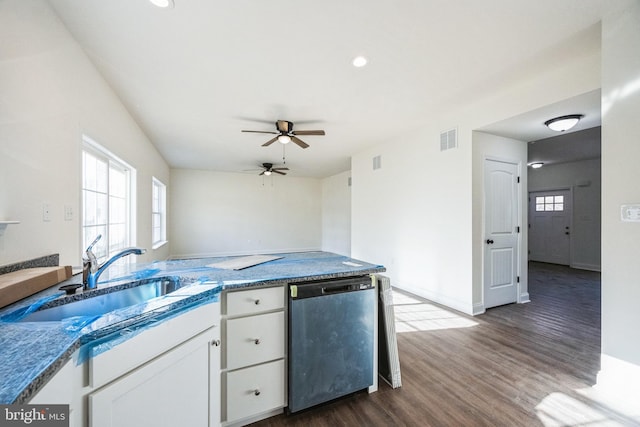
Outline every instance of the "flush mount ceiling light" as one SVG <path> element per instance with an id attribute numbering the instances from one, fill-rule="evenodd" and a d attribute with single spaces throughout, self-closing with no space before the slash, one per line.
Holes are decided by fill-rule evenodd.
<path id="1" fill-rule="evenodd" d="M 279 135 L 277 138 L 279 142 L 283 144 L 289 144 L 287 143 L 291 142 L 291 138 L 289 135 L 283 134 L 284 135 Z"/>
<path id="2" fill-rule="evenodd" d="M 173 8 L 174 6 L 174 1 L 172 0 L 149 0 L 151 3 L 158 7 L 163 8 Z"/>
<path id="3" fill-rule="evenodd" d="M 534 162 L 529 164 L 529 166 L 533 168 L 533 169 L 537 169 L 542 167 L 544 163 L 542 162 Z"/>
<path id="4" fill-rule="evenodd" d="M 363 67 L 368 63 L 367 58 L 366 58 L 363 56 L 358 56 L 354 58 L 352 62 L 353 66 L 358 68 Z"/>
<path id="5" fill-rule="evenodd" d="M 576 125 L 583 116 L 584 115 L 578 114 L 572 114 L 558 117 L 548 120 L 544 123 L 546 126 L 555 131 L 562 132 L 570 129 Z"/>

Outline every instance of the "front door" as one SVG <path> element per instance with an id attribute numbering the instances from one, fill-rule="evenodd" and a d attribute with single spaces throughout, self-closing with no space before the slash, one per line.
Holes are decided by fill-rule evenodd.
<path id="1" fill-rule="evenodd" d="M 566 265 L 570 265 L 570 232 L 572 211 L 571 194 L 569 190 L 557 190 L 553 191 L 538 191 L 529 193 L 529 260 Z"/>
<path id="2" fill-rule="evenodd" d="M 492 160 L 485 160 L 484 197 L 485 217 L 484 254 L 484 307 L 487 308 L 516 302 L 518 293 L 518 270 L 517 272 L 519 219 L 518 204 L 518 164 Z"/>

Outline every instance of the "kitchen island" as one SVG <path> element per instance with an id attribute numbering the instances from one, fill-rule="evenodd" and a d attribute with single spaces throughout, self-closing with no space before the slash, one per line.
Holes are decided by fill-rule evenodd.
<path id="1" fill-rule="evenodd" d="M 120 328 L 125 328 L 131 337 L 188 314 L 197 312 L 199 308 L 219 302 L 221 292 L 243 289 L 281 287 L 290 283 L 377 273 L 385 271 L 384 267 L 326 252 L 302 252 L 296 253 L 275 254 L 280 258 L 239 270 L 219 268 L 215 266 L 237 257 L 206 258 L 164 261 L 133 265 L 129 268 L 113 268 L 102 275 L 97 292 L 107 292 L 137 285 L 144 281 L 166 278 L 183 281 L 183 287 L 175 293 L 160 297 L 151 302 L 128 308 L 103 316 L 67 319 L 55 322 L 21 322 L 21 316 L 31 309 L 43 309 L 74 300 L 90 297 L 90 291 L 71 296 L 63 296 L 57 285 L 19 302 L 0 310 L 0 403 L 27 403 L 74 356 L 81 365 L 102 352 L 114 352 L 130 338 L 123 338 Z M 75 277 L 68 282 L 78 282 L 81 278 Z M 99 351 L 95 351 L 96 343 L 100 344 Z M 83 354 L 82 349 L 93 349 Z"/>

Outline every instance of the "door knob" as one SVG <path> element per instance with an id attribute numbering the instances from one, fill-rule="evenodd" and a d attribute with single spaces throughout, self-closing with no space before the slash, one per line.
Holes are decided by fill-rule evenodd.
<path id="1" fill-rule="evenodd" d="M 494 242 L 495 241 L 491 239 L 487 239 L 486 242 L 488 244 L 493 244 Z"/>

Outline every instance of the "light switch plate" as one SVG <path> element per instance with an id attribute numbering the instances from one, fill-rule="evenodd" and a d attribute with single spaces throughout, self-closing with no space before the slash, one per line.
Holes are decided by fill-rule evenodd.
<path id="1" fill-rule="evenodd" d="M 631 204 L 627 205 L 621 205 L 621 217 L 622 221 L 629 222 L 640 222 L 640 204 Z"/>
<path id="2" fill-rule="evenodd" d="M 73 207 L 70 205 L 65 205 L 64 208 L 64 220 L 67 221 L 72 221 L 73 219 Z"/>

